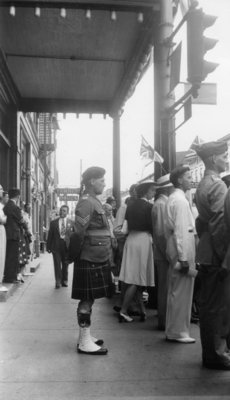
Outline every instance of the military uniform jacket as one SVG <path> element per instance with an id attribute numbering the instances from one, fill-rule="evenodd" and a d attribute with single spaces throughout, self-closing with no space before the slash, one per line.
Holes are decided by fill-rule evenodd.
<path id="1" fill-rule="evenodd" d="M 109 260 L 111 252 L 111 237 L 107 219 L 101 203 L 96 197 L 87 195 L 82 197 L 78 202 L 75 213 L 75 227 L 76 231 L 72 236 L 71 234 L 69 253 L 70 260 L 75 260 L 76 258 L 86 260 L 93 262 L 104 262 Z"/>
<path id="2" fill-rule="evenodd" d="M 224 219 L 224 204 L 227 188 L 225 184 L 221 179 L 217 172 L 209 170 L 206 170 L 203 178 L 199 184 L 196 192 L 195 199 L 196 204 L 199 214 L 196 221 L 196 225 L 199 241 L 197 252 L 197 262 L 201 264 L 220 265 L 224 258 L 227 246 L 227 234 L 226 225 Z"/>

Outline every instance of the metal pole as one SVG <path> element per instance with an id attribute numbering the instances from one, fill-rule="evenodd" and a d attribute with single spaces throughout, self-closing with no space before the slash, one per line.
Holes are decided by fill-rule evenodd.
<path id="1" fill-rule="evenodd" d="M 44 114 L 44 198 L 45 202 L 44 207 L 44 225 L 46 229 L 47 227 L 47 180 L 46 182 L 47 176 L 47 166 L 46 162 L 47 154 L 47 139 L 46 122 L 46 114 Z"/>
<path id="2" fill-rule="evenodd" d="M 119 113 L 115 113 L 117 114 L 113 116 L 113 194 L 116 200 L 117 206 L 118 208 L 120 205 L 121 200 L 120 197 L 120 117 Z"/>
<path id="3" fill-rule="evenodd" d="M 155 128 L 155 146 L 164 159 L 164 169 L 169 172 L 175 167 L 176 151 L 175 143 L 174 118 L 167 110 L 174 104 L 174 95 L 169 96 L 170 88 L 170 79 L 171 69 L 169 61 L 168 63 L 169 48 L 170 44 L 168 38 L 172 35 L 173 29 L 173 19 L 172 0 L 161 0 L 160 5 L 160 25 L 157 36 L 157 41 L 155 51 L 155 55 L 154 66 L 155 72 L 154 76 L 155 80 L 155 90 L 156 96 L 155 103 L 158 102 L 157 106 L 155 106 L 156 115 Z M 161 175 L 161 171 L 158 166 L 156 169 L 156 178 Z"/>
<path id="4" fill-rule="evenodd" d="M 82 159 L 80 159 L 80 184 L 81 186 L 82 172 Z"/>

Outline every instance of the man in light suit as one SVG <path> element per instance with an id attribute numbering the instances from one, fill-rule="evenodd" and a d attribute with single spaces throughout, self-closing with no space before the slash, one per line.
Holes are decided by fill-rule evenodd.
<path id="1" fill-rule="evenodd" d="M 165 219 L 166 205 L 169 196 L 174 190 L 173 184 L 170 181 L 170 173 L 161 177 L 157 181 L 158 187 L 156 188 L 156 192 L 155 201 L 152 208 L 153 241 L 154 249 L 154 263 L 156 267 L 157 273 L 157 279 L 158 285 L 157 296 L 158 318 L 158 330 L 165 330 L 167 302 L 168 280 L 169 261 L 168 261 L 166 253 Z"/>
<path id="2" fill-rule="evenodd" d="M 166 323 L 166 340 L 181 343 L 194 343 L 195 339 L 191 337 L 189 332 L 194 281 L 194 276 L 196 275 L 195 264 L 195 221 L 188 201 L 184 193 L 191 188 L 192 179 L 190 170 L 188 166 L 178 166 L 170 173 L 170 180 L 175 188 L 174 192 L 169 196 L 166 206 L 165 214 L 166 220 L 167 254 L 170 263 L 169 272 Z"/>
<path id="3" fill-rule="evenodd" d="M 69 245 L 70 237 L 71 233 L 74 232 L 74 222 L 67 217 L 70 208 L 66 205 L 62 205 L 60 209 L 59 217 L 51 222 L 48 234 L 47 245 L 47 250 L 50 254 L 52 252 L 54 264 L 54 269 L 56 285 L 56 289 L 60 288 L 61 286 L 66 287 L 68 286 L 68 269 L 67 250 Z"/>

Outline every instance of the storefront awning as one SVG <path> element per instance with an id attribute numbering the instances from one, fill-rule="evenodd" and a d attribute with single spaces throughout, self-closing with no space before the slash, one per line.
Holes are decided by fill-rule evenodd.
<path id="1" fill-rule="evenodd" d="M 49 112 L 63 112 L 112 114 L 119 111 L 133 91 L 148 63 L 153 42 L 154 28 L 159 22 L 159 0 L 134 0 L 80 1 L 56 0 L 50 1 L 42 0 L 38 1 L 32 0 L 8 0 L 0 2 L 0 65 L 7 78 L 8 85 L 14 93 L 14 99 L 20 111 Z"/>

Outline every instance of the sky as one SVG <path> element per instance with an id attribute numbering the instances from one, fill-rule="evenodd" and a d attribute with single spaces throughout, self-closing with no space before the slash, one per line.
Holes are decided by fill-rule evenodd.
<path id="1" fill-rule="evenodd" d="M 230 11 L 230 0 L 200 0 L 199 3 L 205 13 L 219 16 L 213 27 L 205 31 L 206 36 L 218 39 L 218 43 L 206 56 L 207 60 L 219 63 L 218 67 L 204 82 L 217 82 L 217 105 L 192 105 L 192 118 L 177 131 L 176 138 L 176 151 L 183 151 L 189 148 L 193 140 L 197 135 L 205 141 L 216 140 L 230 133 L 229 117 L 230 109 L 230 47 L 229 43 L 230 33 L 230 25 L 229 21 Z M 61 130 L 57 133 L 57 167 L 59 175 L 59 187 L 75 186 L 80 187 L 80 172 L 93 165 L 103 166 L 106 170 L 106 188 L 112 187 L 112 143 L 113 129 L 112 120 L 109 116 L 105 119 L 100 115 L 93 115 L 91 120 L 88 115 L 82 114 L 77 119 L 75 114 L 66 114 L 65 120 L 62 114 L 57 114 Z M 132 184 L 153 172 L 153 164 L 146 167 L 140 156 L 141 134 L 154 148 L 154 134 L 153 65 L 146 73 L 137 87 L 133 95 L 126 104 L 120 123 L 121 147 L 121 189 L 126 190 Z"/>

